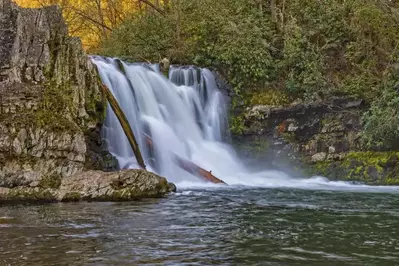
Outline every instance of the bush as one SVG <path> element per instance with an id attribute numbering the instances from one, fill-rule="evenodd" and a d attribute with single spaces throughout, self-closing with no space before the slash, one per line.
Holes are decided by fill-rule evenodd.
<path id="1" fill-rule="evenodd" d="M 309 0 L 276 1 L 276 18 L 267 2 L 261 5 L 249 0 L 188 0 L 184 1 L 172 1 L 173 5 L 165 11 L 164 17 L 156 12 L 146 11 L 127 20 L 106 40 L 102 44 L 102 52 L 107 55 L 116 56 L 136 61 L 158 61 L 166 56 L 175 64 L 196 64 L 202 66 L 217 68 L 233 86 L 238 94 L 245 97 L 255 91 L 271 88 L 294 98 L 311 99 L 315 96 L 324 98 L 333 95 L 349 95 L 363 98 L 370 103 L 380 92 L 380 84 L 384 71 L 390 66 L 392 55 L 398 50 L 399 34 L 399 7 L 395 2 L 384 0 L 379 1 L 371 0 L 331 1 Z"/>
<path id="2" fill-rule="evenodd" d="M 395 149 L 399 148 L 399 78 L 396 79 L 396 84 L 391 80 L 395 79 L 388 79 L 388 83 L 383 83 L 385 86 L 380 96 L 373 102 L 369 110 L 363 116 L 364 127 L 362 135 L 362 139 L 364 146 L 368 148 L 387 149 Z"/>

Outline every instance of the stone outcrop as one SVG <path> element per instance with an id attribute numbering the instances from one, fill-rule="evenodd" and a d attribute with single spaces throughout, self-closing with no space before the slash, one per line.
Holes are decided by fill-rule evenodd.
<path id="1" fill-rule="evenodd" d="M 288 167 L 296 166 L 295 173 L 297 175 L 299 169 L 306 169 L 304 175 L 313 174 L 326 176 L 332 179 L 359 181 L 371 184 L 399 184 L 399 154 L 395 152 L 387 152 L 372 150 L 366 151 L 361 147 L 360 136 L 362 130 L 361 117 L 366 107 L 362 100 L 346 98 L 334 98 L 327 101 L 320 101 L 307 104 L 300 103 L 285 107 L 255 106 L 247 109 L 244 116 L 244 130 L 242 136 L 236 136 L 235 142 L 239 144 L 238 148 L 247 156 L 258 154 L 258 161 L 262 162 L 263 166 L 282 168 L 286 171 Z"/>
<path id="2" fill-rule="evenodd" d="M 255 106 L 247 109 L 245 116 L 245 129 L 242 137 L 248 140 L 255 140 L 264 139 L 268 141 L 268 147 L 274 151 L 283 150 L 288 143 L 292 152 L 300 155 L 309 161 L 314 161 L 323 160 L 327 158 L 337 158 L 342 154 L 359 148 L 358 135 L 361 130 L 361 116 L 363 107 L 363 102 L 358 100 L 337 98 L 324 102 L 316 102 L 309 104 L 296 104 L 286 107 Z"/>
<path id="3" fill-rule="evenodd" d="M 21 186 L 13 188 L 0 188 L 0 202 L 5 201 L 9 202 L 16 201 L 48 201 L 52 202 L 57 201 L 79 201 L 83 200 L 88 201 L 125 201 L 146 198 L 161 197 L 177 189 L 172 183 L 168 183 L 166 179 L 155 174 L 142 170 L 122 170 L 124 171 L 112 172 L 89 171 L 73 175 L 62 179 L 50 178 L 41 180 L 41 183 L 36 186 Z"/>
<path id="4" fill-rule="evenodd" d="M 80 40 L 69 36 L 60 9 L 55 6 L 37 9 L 25 9 L 19 7 L 9 0 L 0 0 L 0 186 L 8 189 L 20 186 L 28 186 L 35 187 L 45 179 L 63 178 L 90 169 L 108 170 L 117 168 L 115 161 L 101 146 L 100 130 L 105 111 L 105 106 L 100 90 L 97 72 L 83 50 Z"/>

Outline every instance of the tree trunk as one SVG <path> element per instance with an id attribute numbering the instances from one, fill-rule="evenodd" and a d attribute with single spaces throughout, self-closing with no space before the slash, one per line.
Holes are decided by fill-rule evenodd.
<path id="1" fill-rule="evenodd" d="M 110 104 L 111 107 L 118 119 L 130 144 L 134 154 L 140 167 L 145 170 L 146 170 L 146 166 L 138 145 L 137 141 L 127 119 L 119 105 L 117 101 L 112 94 L 112 93 L 104 84 L 102 87 L 107 100 Z"/>
<path id="2" fill-rule="evenodd" d="M 270 0 L 270 7 L 272 20 L 273 22 L 277 22 L 277 9 L 276 0 Z"/>
<path id="3" fill-rule="evenodd" d="M 107 29 L 103 13 L 101 0 L 96 0 L 95 2 L 97 9 L 98 15 L 97 13 L 100 22 L 102 26 L 101 25 L 101 29 L 103 33 L 103 37 L 106 37 L 107 35 Z"/>
<path id="4" fill-rule="evenodd" d="M 177 155 L 175 153 L 175 158 L 176 162 L 180 168 L 184 169 L 184 170 L 197 176 L 205 179 L 213 183 L 220 184 L 226 184 L 225 182 L 219 179 L 212 174 L 211 171 L 208 171 L 189 161 L 181 158 Z"/>
<path id="5" fill-rule="evenodd" d="M 182 169 L 196 176 L 207 180 L 213 183 L 222 184 L 226 184 L 225 182 L 218 178 L 214 176 L 211 172 L 204 169 L 190 161 L 184 159 L 180 157 L 176 154 L 173 154 L 176 164 Z M 153 150 L 154 146 L 154 144 L 150 136 L 146 135 L 145 136 L 146 142 L 150 149 L 151 150 Z"/>

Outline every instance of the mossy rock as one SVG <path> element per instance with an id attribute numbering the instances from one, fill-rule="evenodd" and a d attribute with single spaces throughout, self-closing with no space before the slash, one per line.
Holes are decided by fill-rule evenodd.
<path id="1" fill-rule="evenodd" d="M 34 202 L 41 201 L 48 202 L 52 202 L 57 201 L 57 191 L 52 189 L 32 188 L 27 187 L 23 187 L 21 188 L 17 188 L 9 189 L 2 191 L 0 191 L 0 201 L 6 201 L 11 202 L 15 201 Z"/>
<path id="2" fill-rule="evenodd" d="M 55 173 L 53 174 L 47 175 L 43 177 L 42 178 L 39 182 L 39 187 L 43 189 L 57 189 L 61 186 L 62 178 L 60 174 Z"/>
<path id="3" fill-rule="evenodd" d="M 359 181 L 367 184 L 378 185 L 399 185 L 399 152 L 351 152 L 346 155 L 344 159 L 335 161 L 329 160 L 314 163 L 310 167 L 310 172 L 313 174 L 322 175 L 335 180 Z"/>

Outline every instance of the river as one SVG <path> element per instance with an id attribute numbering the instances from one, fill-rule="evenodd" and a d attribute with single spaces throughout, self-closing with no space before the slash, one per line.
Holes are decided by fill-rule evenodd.
<path id="1" fill-rule="evenodd" d="M 0 265 L 289 265 L 397 265 L 399 260 L 399 187 L 373 187 L 339 181 L 334 182 L 322 177 L 301 178 L 295 173 L 289 175 L 280 171 L 263 169 L 257 172 L 250 171 L 230 146 L 227 121 L 226 95 L 219 91 L 214 74 L 210 70 L 191 67 L 174 67 L 170 72 L 170 80 L 163 76 L 156 66 L 126 63 L 115 59 L 94 57 L 103 82 L 113 93 L 131 125 L 149 169 L 176 183 L 179 191 L 165 198 L 122 203 L 63 203 L 39 205 L 0 205 Z M 107 148 L 117 159 L 121 168 L 136 168 L 137 164 L 126 137 L 114 113 L 109 107 L 102 133 Z M 183 158 L 209 171 L 226 182 L 229 186 L 208 185 L 194 173 L 184 171 L 176 162 L 176 158 Z"/>
<path id="2" fill-rule="evenodd" d="M 0 265 L 300 265 L 397 265 L 399 258 L 399 190 L 374 188 L 352 190 L 344 189 L 309 190 L 290 188 L 261 188 L 233 187 L 229 188 L 213 188 L 183 189 L 167 198 L 121 203 L 63 203 L 39 205 L 6 205 L 0 207 Z"/>

